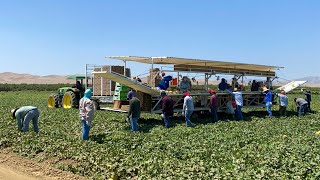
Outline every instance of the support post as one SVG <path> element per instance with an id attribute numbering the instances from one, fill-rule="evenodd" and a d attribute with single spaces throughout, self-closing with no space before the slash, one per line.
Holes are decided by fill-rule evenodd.
<path id="1" fill-rule="evenodd" d="M 153 82 L 153 70 L 154 60 L 152 56 L 151 59 L 151 68 L 150 79 L 150 86 L 152 86 L 152 83 L 151 82 Z"/>

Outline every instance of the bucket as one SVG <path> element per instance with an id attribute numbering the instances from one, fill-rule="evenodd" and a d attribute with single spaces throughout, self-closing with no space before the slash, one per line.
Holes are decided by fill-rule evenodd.
<path id="1" fill-rule="evenodd" d="M 173 78 L 171 82 L 171 86 L 172 85 L 176 86 L 178 83 L 178 79 L 177 78 Z"/>

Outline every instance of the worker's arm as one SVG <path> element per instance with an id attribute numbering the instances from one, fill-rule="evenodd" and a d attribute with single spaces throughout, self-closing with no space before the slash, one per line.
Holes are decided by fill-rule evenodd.
<path id="1" fill-rule="evenodd" d="M 183 109 L 183 113 L 186 109 L 187 101 L 187 98 L 184 98 Z"/>
<path id="2" fill-rule="evenodd" d="M 129 118 L 132 113 L 133 109 L 133 107 L 132 100 L 129 101 L 129 105 L 128 118 Z"/>
<path id="3" fill-rule="evenodd" d="M 235 94 L 231 91 L 228 89 L 226 89 L 227 92 L 233 96 L 235 96 Z"/>
<path id="4" fill-rule="evenodd" d="M 20 112 L 16 112 L 16 119 L 18 127 L 18 130 L 21 131 L 22 129 L 22 125 L 23 119 L 21 119 L 25 117 L 22 117 Z"/>

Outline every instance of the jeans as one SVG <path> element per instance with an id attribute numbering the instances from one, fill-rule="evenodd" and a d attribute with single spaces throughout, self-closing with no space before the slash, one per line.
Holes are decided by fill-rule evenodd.
<path id="1" fill-rule="evenodd" d="M 38 122 L 39 114 L 40 114 L 38 110 L 39 109 L 34 109 L 30 111 L 25 115 L 25 117 L 24 118 L 22 130 L 23 132 L 27 132 L 29 129 L 29 124 L 32 119 L 32 121 L 34 130 L 37 134 L 39 131 Z"/>
<path id="2" fill-rule="evenodd" d="M 268 114 L 269 117 L 272 117 L 272 113 L 271 106 L 272 106 L 270 102 L 267 102 L 266 105 L 266 107 Z"/>
<path id="3" fill-rule="evenodd" d="M 186 125 L 189 127 L 193 127 L 193 123 L 192 125 L 190 118 L 193 112 L 194 111 L 187 111 L 186 109 L 185 114 Z"/>
<path id="4" fill-rule="evenodd" d="M 82 140 L 88 140 L 89 139 L 89 135 L 90 127 L 89 124 L 88 126 L 86 120 L 81 120 L 82 124 Z"/>
<path id="5" fill-rule="evenodd" d="M 166 128 L 170 128 L 170 122 L 169 124 L 170 116 L 168 116 L 164 114 L 164 123 Z"/>
<path id="6" fill-rule="evenodd" d="M 138 118 L 130 118 L 130 122 L 132 131 L 138 131 L 138 123 L 137 125 Z"/>
<path id="7" fill-rule="evenodd" d="M 212 122 L 217 122 L 218 120 L 217 107 L 211 107 L 211 114 L 212 118 L 211 116 Z"/>
<path id="8" fill-rule="evenodd" d="M 243 115 L 241 110 L 242 108 L 242 106 L 236 105 L 235 114 L 236 118 L 239 120 L 243 120 Z"/>
<path id="9" fill-rule="evenodd" d="M 306 101 L 308 102 L 308 112 L 311 112 L 311 102 L 310 101 Z"/>
<path id="10" fill-rule="evenodd" d="M 308 108 L 308 104 L 305 104 L 299 107 L 298 117 L 299 115 L 299 117 L 303 114 L 301 113 L 306 114 L 307 108 Z"/>

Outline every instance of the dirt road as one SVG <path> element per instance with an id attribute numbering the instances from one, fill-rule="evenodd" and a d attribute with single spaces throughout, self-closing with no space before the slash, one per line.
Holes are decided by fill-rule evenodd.
<path id="1" fill-rule="evenodd" d="M 87 180 L 84 177 L 73 174 L 69 172 L 65 172 L 51 167 L 48 164 L 35 162 L 26 158 L 20 157 L 14 154 L 2 151 L 0 151 L 0 180 L 40 180 L 38 179 L 45 180 Z"/>

